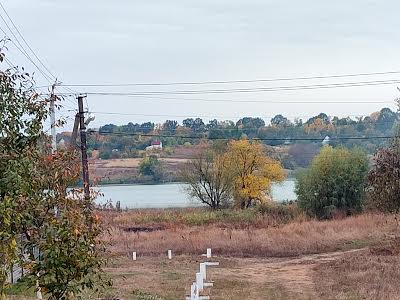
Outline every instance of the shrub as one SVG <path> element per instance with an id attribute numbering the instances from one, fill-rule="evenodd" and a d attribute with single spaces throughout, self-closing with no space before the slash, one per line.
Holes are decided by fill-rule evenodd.
<path id="1" fill-rule="evenodd" d="M 366 154 L 361 150 L 356 148 L 351 150 L 344 148 L 334 148 L 327 146 L 322 149 L 320 153 L 313 161 L 311 167 L 302 172 L 297 176 L 296 191 L 298 198 L 298 203 L 300 207 L 309 214 L 322 218 L 330 218 L 334 214 L 336 210 L 342 210 L 349 214 L 353 212 L 361 210 L 364 197 L 364 186 L 368 168 L 368 160 Z"/>
<path id="2" fill-rule="evenodd" d="M 381 149 L 375 154 L 373 167 L 368 176 L 368 193 L 369 205 L 382 211 L 387 212 L 398 213 L 400 209 L 400 197 L 399 199 L 400 191 L 400 141 L 395 139 L 389 147 Z"/>
<path id="3" fill-rule="evenodd" d="M 154 181 L 159 182 L 163 177 L 164 173 L 162 161 L 158 160 L 157 156 L 151 155 L 153 156 L 147 157 L 146 157 L 140 162 L 139 169 L 140 174 L 146 176 L 151 176 Z"/>

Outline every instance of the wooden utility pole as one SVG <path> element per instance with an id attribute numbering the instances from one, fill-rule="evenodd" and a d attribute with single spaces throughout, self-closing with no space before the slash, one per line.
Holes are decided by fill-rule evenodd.
<path id="1" fill-rule="evenodd" d="M 88 159 L 87 152 L 86 131 L 86 126 L 84 118 L 83 100 L 84 96 L 79 95 L 81 96 L 78 96 L 78 113 L 80 121 L 80 134 L 81 146 L 80 144 L 82 159 L 82 169 L 83 179 L 84 193 L 85 199 L 89 199 L 90 197 L 89 178 Z"/>

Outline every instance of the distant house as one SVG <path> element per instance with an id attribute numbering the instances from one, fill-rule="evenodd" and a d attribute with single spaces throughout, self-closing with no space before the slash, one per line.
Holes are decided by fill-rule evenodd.
<path id="1" fill-rule="evenodd" d="M 156 141 L 152 141 L 150 146 L 146 147 L 146 151 L 158 150 L 162 150 L 163 146 L 161 141 L 157 140 Z"/>
<path id="2" fill-rule="evenodd" d="M 329 145 L 330 141 L 330 137 L 328 136 L 326 136 L 322 142 L 323 145 Z"/>

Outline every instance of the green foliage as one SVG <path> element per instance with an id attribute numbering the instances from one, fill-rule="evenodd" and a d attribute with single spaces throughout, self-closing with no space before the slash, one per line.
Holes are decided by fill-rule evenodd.
<path id="1" fill-rule="evenodd" d="M 164 145 L 174 147 L 189 142 L 193 144 L 199 144 L 202 138 L 217 139 L 238 139 L 242 137 L 266 139 L 264 143 L 272 146 L 288 144 L 290 140 L 284 141 L 281 137 L 300 138 L 315 138 L 316 147 L 320 146 L 323 139 L 327 136 L 337 139 L 330 141 L 332 146 L 344 146 L 349 148 L 359 146 L 372 154 L 386 142 L 382 139 L 362 139 L 354 140 L 350 139 L 340 140 L 342 136 L 353 136 L 358 137 L 369 136 L 392 135 L 394 129 L 399 122 L 399 113 L 383 107 L 380 111 L 374 112 L 369 116 L 353 119 L 349 117 L 330 117 L 324 112 L 310 118 L 305 122 L 300 119 L 295 120 L 293 124 L 288 118 L 280 114 L 272 118 L 269 125 L 263 120 L 259 118 L 245 117 L 240 119 L 236 122 L 212 120 L 206 125 L 201 118 L 186 118 L 181 125 L 175 120 L 167 120 L 158 127 L 150 122 L 139 124 L 130 122 L 126 125 L 118 126 L 111 124 L 101 127 L 99 136 L 94 134 L 89 138 L 89 149 L 100 150 L 100 154 L 103 159 L 111 158 L 113 149 L 118 149 L 120 157 L 132 157 L 132 150 L 141 150 L 150 145 L 151 139 L 140 135 L 150 132 L 159 136 Z M 288 162 L 282 161 L 286 166 L 292 168 L 308 165 L 309 158 L 302 160 L 297 164 L 291 157 Z M 112 133 L 126 133 L 130 136 L 113 136 Z M 189 135 L 190 139 L 182 138 Z"/>
<path id="2" fill-rule="evenodd" d="M 32 159 L 32 152 L 35 153 L 36 142 L 42 137 L 42 123 L 48 114 L 47 100 L 41 100 L 31 88 L 32 82 L 28 74 L 8 70 L 0 72 L 0 185 L 0 300 L 4 295 L 5 284 L 9 267 L 18 260 L 19 248 L 17 242 L 21 228 L 21 224 L 25 216 L 20 210 L 20 196 L 29 193 L 30 184 L 24 180 L 34 166 Z M 0 61 L 3 62 L 4 54 L 0 53 Z"/>
<path id="3" fill-rule="evenodd" d="M 163 169 L 163 165 L 161 161 L 155 155 L 151 155 L 151 156 L 146 157 L 140 162 L 139 169 L 140 174 L 144 175 L 145 176 L 151 176 L 154 181 L 158 182 L 162 180 L 164 172 Z"/>
<path id="4" fill-rule="evenodd" d="M 0 244 L 0 298 L 4 297 L 6 276 L 11 265 L 17 263 L 27 270 L 26 282 L 30 288 L 35 287 L 37 281 L 48 299 L 66 299 L 67 295 L 72 293 L 78 296 L 83 289 L 92 287 L 92 275 L 99 274 L 102 261 L 100 258 L 101 248 L 97 241 L 101 230 L 98 218 L 92 213 L 93 199 L 84 200 L 76 198 L 67 197 L 66 192 L 67 187 L 77 182 L 80 174 L 79 163 L 76 152 L 60 151 L 55 154 L 49 154 L 48 143 L 42 126 L 49 113 L 49 100 L 40 98 L 32 88 L 32 79 L 26 74 L 8 70 L 0 73 Z M 34 254 L 38 249 L 41 254 L 38 258 Z"/>
<path id="5" fill-rule="evenodd" d="M 23 278 L 24 279 L 21 279 L 16 283 L 12 285 L 11 285 L 7 288 L 6 293 L 8 295 L 20 295 L 25 296 L 34 297 L 35 293 L 35 289 L 32 286 L 29 281 Z"/>
<path id="6" fill-rule="evenodd" d="M 98 217 L 89 210 L 92 205 L 92 199 L 86 200 L 81 198 L 81 191 L 70 191 L 70 196 L 60 198 L 55 201 L 58 207 L 62 207 L 58 213 L 52 213 L 42 225 L 40 229 L 40 236 L 46 238 L 34 237 L 24 246 L 33 254 L 33 247 L 39 248 L 41 254 L 40 259 L 36 259 L 30 254 L 32 262 L 28 262 L 24 263 L 26 269 L 30 270 L 28 277 L 33 287 L 37 280 L 42 291 L 49 295 L 49 299 L 67 299 L 69 295 L 75 295 L 79 300 L 81 292 L 87 289 L 94 289 L 96 283 L 101 283 L 101 267 L 103 263 L 101 255 L 104 251 L 103 246 L 98 243 L 97 239 L 102 230 Z"/>
<path id="7" fill-rule="evenodd" d="M 343 210 L 349 213 L 361 210 L 363 202 L 365 181 L 368 170 L 368 160 L 366 154 L 359 149 L 333 148 L 326 145 L 313 161 L 311 167 L 297 175 L 296 192 L 299 206 L 311 215 L 314 215 L 320 218 L 329 218 L 334 214 L 336 209 Z"/>

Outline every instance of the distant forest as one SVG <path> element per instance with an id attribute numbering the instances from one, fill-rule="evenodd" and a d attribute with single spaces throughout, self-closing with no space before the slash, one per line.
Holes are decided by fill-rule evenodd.
<path id="1" fill-rule="evenodd" d="M 202 139 L 217 140 L 249 138 L 247 139 L 258 139 L 263 143 L 270 146 L 279 146 L 286 147 L 288 152 L 299 152 L 297 156 L 304 157 L 319 151 L 322 142 L 328 135 L 330 139 L 329 144 L 333 146 L 343 145 L 347 147 L 360 146 L 371 154 L 388 141 L 384 138 L 375 138 L 395 135 L 400 114 L 388 108 L 384 108 L 379 111 L 373 113 L 365 117 L 347 118 L 330 117 L 325 113 L 321 113 L 304 121 L 300 119 L 292 121 L 280 114 L 272 118 L 268 124 L 261 118 L 243 117 L 236 122 L 229 120 L 222 121 L 214 119 L 206 123 L 200 118 L 186 118 L 181 124 L 175 120 L 167 120 L 161 124 L 156 124 L 149 122 L 140 124 L 131 122 L 125 125 L 120 126 L 109 124 L 100 127 L 98 132 L 92 132 L 89 136 L 89 151 L 97 150 L 101 159 L 140 157 L 144 149 L 154 140 L 162 141 L 164 148 L 164 152 L 173 152 L 174 148 L 181 145 L 189 146 L 198 144 Z M 290 163 L 285 167 L 292 168 L 308 163 L 308 158 L 305 163 L 297 162 Z M 345 139 L 349 137 L 357 137 L 366 139 Z"/>

